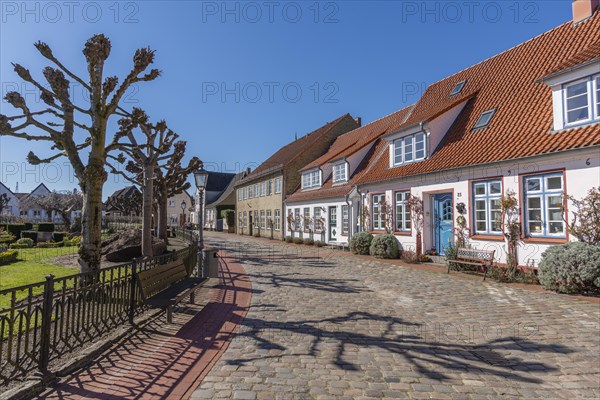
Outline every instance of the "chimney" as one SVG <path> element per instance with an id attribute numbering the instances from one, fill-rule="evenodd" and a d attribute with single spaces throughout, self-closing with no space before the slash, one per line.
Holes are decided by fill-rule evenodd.
<path id="1" fill-rule="evenodd" d="M 361 117 L 357 117 L 354 119 L 358 126 L 361 127 L 362 125 L 362 121 Z"/>
<path id="2" fill-rule="evenodd" d="M 573 24 L 577 24 L 589 18 L 593 15 L 599 4 L 599 0 L 573 0 L 572 2 L 573 20 Z"/>
<path id="3" fill-rule="evenodd" d="M 249 175 L 251 172 L 251 168 L 249 167 L 247 167 L 246 171 L 246 175 Z"/>

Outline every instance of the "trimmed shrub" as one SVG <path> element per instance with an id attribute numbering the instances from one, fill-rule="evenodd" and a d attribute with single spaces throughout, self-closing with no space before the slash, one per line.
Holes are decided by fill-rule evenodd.
<path id="1" fill-rule="evenodd" d="M 25 224 L 24 222 L 24 230 L 28 231 L 29 230 L 33 230 L 33 224 L 31 223 L 26 222 Z"/>
<path id="2" fill-rule="evenodd" d="M 26 249 L 31 247 L 29 245 L 23 244 L 14 243 L 10 245 L 10 249 Z"/>
<path id="3" fill-rule="evenodd" d="M 20 245 L 24 245 L 29 248 L 34 246 L 34 244 L 35 244 L 33 240 L 29 238 L 22 238 L 18 240 L 17 240 L 16 244 Z"/>
<path id="4" fill-rule="evenodd" d="M 52 235 L 52 240 L 55 242 L 62 242 L 67 234 L 68 233 L 62 232 L 53 232 Z"/>
<path id="5" fill-rule="evenodd" d="M 415 252 L 411 250 L 406 250 L 402 252 L 401 259 L 406 262 L 409 263 L 419 263 L 420 261 L 419 257 L 417 256 L 416 252 Z"/>
<path id="6" fill-rule="evenodd" d="M 37 231 L 22 231 L 21 234 L 21 238 L 28 238 L 32 240 L 35 244 L 37 241 Z"/>
<path id="7" fill-rule="evenodd" d="M 312 245 L 310 246 L 314 245 L 314 240 L 311 238 L 305 238 L 303 241 L 304 244 L 307 245 Z"/>
<path id="8" fill-rule="evenodd" d="M 383 235 L 378 235 L 372 240 L 371 245 L 369 250 L 369 254 L 377 258 L 394 259 L 399 257 L 399 247 L 398 242 L 395 236 L 391 234 L 381 234 Z"/>
<path id="9" fill-rule="evenodd" d="M 293 243 L 293 238 L 290 236 L 286 236 L 285 241 L 288 243 Z"/>
<path id="10" fill-rule="evenodd" d="M 19 252 L 15 250 L 8 250 L 10 251 L 1 252 L 0 255 L 0 265 L 3 265 L 12 263 L 16 261 L 18 256 Z"/>
<path id="11" fill-rule="evenodd" d="M 6 246 L 2 245 L 0 245 L 0 253 L 6 252 L 9 249 Z"/>
<path id="12" fill-rule="evenodd" d="M 322 247 L 326 244 L 325 243 L 319 240 L 315 240 L 317 241 L 314 241 L 314 245 L 317 247 Z"/>
<path id="13" fill-rule="evenodd" d="M 62 242 L 42 242 L 38 243 L 36 247 L 39 248 L 55 248 L 62 247 L 64 246 L 64 242 L 60 241 Z"/>
<path id="14" fill-rule="evenodd" d="M 373 239 L 373 234 L 366 232 L 359 232 L 352 236 L 350 240 L 349 245 L 350 249 L 353 254 L 365 255 L 369 254 L 369 250 Z"/>
<path id="15" fill-rule="evenodd" d="M 572 242 L 551 247 L 542 254 L 542 259 L 540 262 L 538 275 L 540 283 L 546 288 L 560 292 L 567 293 L 579 293 L 600 292 L 600 247 L 580 242 Z"/>
<path id="16" fill-rule="evenodd" d="M 39 223 L 38 225 L 38 229 L 36 229 L 40 232 L 54 232 L 55 228 L 54 224 L 52 223 Z"/>
<path id="17" fill-rule="evenodd" d="M 7 231 L 11 234 L 17 238 L 21 237 L 21 232 L 25 230 L 25 224 L 6 224 L 5 226 Z"/>
<path id="18" fill-rule="evenodd" d="M 296 237 L 294 238 L 293 239 L 293 243 L 296 244 L 303 244 L 304 242 L 302 238 Z"/>

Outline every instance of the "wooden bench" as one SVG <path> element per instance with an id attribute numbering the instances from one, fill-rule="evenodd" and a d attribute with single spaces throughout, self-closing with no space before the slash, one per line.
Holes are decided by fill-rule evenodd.
<path id="1" fill-rule="evenodd" d="M 197 278 L 188 276 L 183 260 L 176 260 L 171 262 L 137 273 L 137 280 L 143 301 L 148 304 L 154 307 L 167 309 L 167 322 L 172 323 L 173 308 L 186 297 L 190 296 L 190 303 L 194 305 L 195 299 L 195 290 L 206 282 L 207 278 Z"/>
<path id="2" fill-rule="evenodd" d="M 485 280 L 489 267 L 492 267 L 494 258 L 495 250 L 487 250 L 467 248 L 458 248 L 457 250 L 456 259 L 447 261 L 448 265 L 448 273 L 450 273 L 451 268 L 452 264 L 459 264 L 474 265 L 482 267 L 484 270 L 484 275 L 483 279 Z"/>

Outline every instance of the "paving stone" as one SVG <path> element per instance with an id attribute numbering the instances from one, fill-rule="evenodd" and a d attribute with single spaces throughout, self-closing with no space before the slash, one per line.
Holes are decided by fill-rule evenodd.
<path id="1" fill-rule="evenodd" d="M 252 282 L 252 306 L 242 324 L 243 335 L 236 336 L 201 386 L 200 390 L 228 391 L 216 377 L 245 377 L 242 381 L 225 381 L 234 385 L 251 383 L 258 399 L 325 399 L 432 398 L 437 399 L 512 398 L 596 398 L 600 392 L 597 333 L 600 329 L 600 313 L 597 304 L 551 293 L 524 289 L 460 274 L 433 271 L 434 267 L 402 267 L 398 261 L 387 262 L 337 251 L 320 251 L 321 259 L 309 258 L 313 248 L 233 235 L 207 233 L 206 241 L 238 257 Z M 249 258 L 250 249 L 267 254 L 267 248 L 273 248 L 275 257 Z M 292 387 L 291 391 L 280 392 L 282 387 Z M 531 334 L 524 327 L 532 327 Z"/>

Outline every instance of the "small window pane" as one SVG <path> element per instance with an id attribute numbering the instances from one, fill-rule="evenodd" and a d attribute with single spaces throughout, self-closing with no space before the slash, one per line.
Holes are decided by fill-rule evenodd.
<path id="1" fill-rule="evenodd" d="M 562 211 L 559 209 L 552 209 L 548 210 L 548 217 L 549 221 L 561 221 L 562 219 Z"/>
<path id="2" fill-rule="evenodd" d="M 541 210 L 529 210 L 528 215 L 529 220 L 532 221 L 541 221 Z"/>
<path id="3" fill-rule="evenodd" d="M 562 189 L 562 177 L 558 176 L 556 177 L 551 177 L 547 178 L 547 189 L 550 190 L 558 190 Z"/>
<path id="4" fill-rule="evenodd" d="M 549 225 L 550 233 L 555 234 L 563 233 L 564 231 L 564 226 L 562 222 L 551 222 Z"/>
<path id="5" fill-rule="evenodd" d="M 486 193 L 486 185 L 483 183 L 479 184 L 476 184 L 475 187 L 475 195 L 485 195 Z"/>
<path id="6" fill-rule="evenodd" d="M 537 222 L 531 221 L 529 223 L 529 230 L 531 233 L 538 234 L 542 232 L 542 227 L 541 222 Z"/>
<path id="7" fill-rule="evenodd" d="M 589 117 L 589 111 L 587 107 L 579 109 L 573 111 L 569 111 L 567 114 L 567 119 L 570 123 L 588 119 Z"/>
<path id="8" fill-rule="evenodd" d="M 539 209 L 541 208 L 541 198 L 539 197 L 532 197 L 528 198 L 528 208 L 532 208 Z"/>
<path id="9" fill-rule="evenodd" d="M 486 231 L 486 222 L 484 221 L 480 222 L 478 222 L 476 223 L 477 229 L 477 231 Z"/>
<path id="10" fill-rule="evenodd" d="M 485 200 L 479 200 L 475 202 L 476 208 L 476 210 L 485 210 L 486 208 L 486 204 Z"/>
<path id="11" fill-rule="evenodd" d="M 567 98 L 583 94 L 587 94 L 587 82 L 581 82 L 567 87 Z"/>
<path id="12" fill-rule="evenodd" d="M 533 179 L 527 179 L 527 190 L 528 192 L 533 191 L 539 191 L 541 188 L 541 183 L 539 178 L 535 178 Z"/>
<path id="13" fill-rule="evenodd" d="M 559 208 L 563 207 L 562 206 L 562 196 L 549 196 L 548 199 L 548 207 Z"/>
<path id="14" fill-rule="evenodd" d="M 588 106 L 588 97 L 586 92 L 585 94 L 576 96 L 571 98 L 567 100 L 567 109 L 570 110 L 582 108 Z"/>
<path id="15" fill-rule="evenodd" d="M 497 194 L 501 193 L 501 182 L 499 181 L 494 181 L 489 184 L 490 192 L 490 194 Z"/>
<path id="16" fill-rule="evenodd" d="M 453 88 L 450 94 L 452 96 L 457 94 L 461 92 L 466 83 L 466 81 L 460 81 L 462 82 L 458 82 Z"/>

